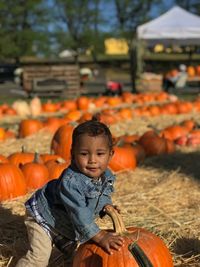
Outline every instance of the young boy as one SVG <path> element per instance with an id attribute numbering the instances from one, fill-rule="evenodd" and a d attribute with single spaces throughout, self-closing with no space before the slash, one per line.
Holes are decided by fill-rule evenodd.
<path id="1" fill-rule="evenodd" d="M 111 132 L 106 125 L 94 119 L 80 124 L 73 130 L 71 153 L 71 164 L 62 174 L 59 178 L 49 182 L 42 188 L 36 191 L 30 199 L 26 202 L 27 216 L 25 223 L 27 228 L 30 245 L 30 247 L 26 255 L 19 260 L 16 267 L 46 267 L 48 264 L 52 249 L 52 245 L 61 237 L 65 237 L 69 241 L 68 244 L 75 242 L 83 243 L 91 239 L 104 249 L 107 253 L 112 254 L 112 249 L 119 250 L 123 243 L 123 238 L 115 233 L 105 231 L 100 229 L 94 221 L 96 217 L 105 215 L 104 208 L 107 205 L 112 205 L 111 194 L 113 191 L 114 176 L 107 167 L 110 160 L 113 154 L 113 144 Z M 55 239 L 55 232 L 59 238 Z"/>

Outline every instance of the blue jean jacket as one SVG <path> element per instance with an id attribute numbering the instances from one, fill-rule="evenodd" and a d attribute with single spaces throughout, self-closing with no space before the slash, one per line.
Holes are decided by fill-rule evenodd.
<path id="1" fill-rule="evenodd" d="M 54 228 L 59 232 L 70 239 L 80 241 L 78 242 L 83 243 L 95 236 L 100 230 L 98 226 L 95 222 L 95 218 L 99 216 L 100 212 L 106 204 L 112 204 L 111 198 L 111 194 L 114 190 L 113 185 L 115 177 L 108 168 L 103 175 L 103 182 L 99 181 L 94 181 L 85 175 L 74 169 L 70 165 L 62 174 L 59 179 L 56 179 L 49 182 L 43 187 L 34 193 L 38 212 L 44 218 L 45 222 Z M 26 206 L 30 206 L 32 198 L 27 201 Z M 35 218 L 35 213 L 31 215 Z"/>

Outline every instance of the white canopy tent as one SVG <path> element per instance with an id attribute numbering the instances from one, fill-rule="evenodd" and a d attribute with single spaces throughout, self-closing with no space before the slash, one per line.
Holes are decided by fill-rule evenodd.
<path id="1" fill-rule="evenodd" d="M 176 6 L 165 13 L 159 17 L 150 21 L 150 22 L 138 26 L 137 31 L 137 36 L 138 40 L 145 40 L 149 45 L 153 45 L 157 43 L 170 44 L 191 45 L 189 44 L 196 45 L 200 45 L 200 17 L 189 12 L 180 7 Z"/>

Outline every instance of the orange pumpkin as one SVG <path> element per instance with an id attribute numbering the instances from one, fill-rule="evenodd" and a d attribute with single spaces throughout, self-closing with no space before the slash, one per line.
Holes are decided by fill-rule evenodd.
<path id="1" fill-rule="evenodd" d="M 50 101 L 49 99 L 47 102 L 42 104 L 42 108 L 43 112 L 56 112 L 58 109 L 58 105 L 56 103 L 52 103 L 51 99 Z"/>
<path id="2" fill-rule="evenodd" d="M 196 68 L 196 73 L 199 77 L 200 75 L 200 65 L 197 65 Z"/>
<path id="3" fill-rule="evenodd" d="M 132 143 L 138 140 L 139 140 L 140 136 L 137 134 L 132 134 L 128 135 L 130 134 L 126 134 L 121 136 L 120 137 L 121 141 L 122 140 L 126 143 Z"/>
<path id="4" fill-rule="evenodd" d="M 111 256 L 106 252 L 99 246 L 91 241 L 89 241 L 79 247 L 75 255 L 73 262 L 73 267 L 92 267 L 96 266 L 107 267 L 137 267 L 141 266 L 148 267 L 173 267 L 172 257 L 167 247 L 163 241 L 158 236 L 143 228 L 135 227 L 131 227 L 126 229 L 122 220 L 120 216 L 111 206 L 106 206 L 106 213 L 112 218 L 113 222 L 113 227 L 118 234 L 122 236 L 124 240 L 124 244 L 119 251 L 113 250 Z M 109 231 L 114 231 L 112 230 L 106 230 Z"/>
<path id="5" fill-rule="evenodd" d="M 40 154 L 41 157 L 44 163 L 45 163 L 50 160 L 55 160 L 59 158 L 61 158 L 61 156 L 59 155 L 54 154 L 44 153 L 45 154 Z"/>
<path id="6" fill-rule="evenodd" d="M 55 133 L 52 139 L 51 144 L 51 149 L 54 153 L 59 155 L 67 161 L 69 161 L 71 157 L 71 152 L 70 154 L 72 139 L 73 126 L 69 124 L 67 124 L 62 126 L 55 132 Z"/>
<path id="7" fill-rule="evenodd" d="M 192 119 L 187 119 L 189 120 L 185 120 L 180 124 L 185 127 L 186 127 L 187 130 L 190 131 L 193 129 L 194 129 L 194 128 L 196 124 L 194 120 Z"/>
<path id="8" fill-rule="evenodd" d="M 49 118 L 48 117 L 44 123 L 43 122 L 44 128 L 48 131 L 49 131 L 53 133 L 55 133 L 58 128 L 62 125 L 66 124 L 66 119 L 62 118 L 52 117 Z"/>
<path id="9" fill-rule="evenodd" d="M 6 137 L 6 132 L 4 128 L 2 127 L 0 127 L 0 141 L 3 141 Z"/>
<path id="10" fill-rule="evenodd" d="M 14 198 L 25 195 L 27 193 L 27 189 L 25 179 L 23 174 L 19 168 L 13 164 L 11 163 L 1 163 L 0 166 L 0 201 L 8 200 Z"/>
<path id="11" fill-rule="evenodd" d="M 110 162 L 109 161 L 109 166 L 113 172 L 116 172 L 126 170 L 133 170 L 136 168 L 137 162 L 136 157 L 134 151 L 131 146 L 130 144 L 129 146 L 125 146 L 119 147 L 121 146 L 115 146 L 114 149 L 114 154 Z"/>
<path id="12" fill-rule="evenodd" d="M 83 113 L 79 110 L 72 110 L 74 111 L 69 111 L 64 117 L 64 118 L 69 120 L 70 121 L 77 121 L 81 118 L 82 114 Z"/>
<path id="13" fill-rule="evenodd" d="M 59 158 L 47 161 L 45 164 L 45 165 L 47 168 L 49 172 L 49 180 L 55 179 L 59 178 L 59 177 L 64 170 L 65 169 L 68 167 L 69 163 L 69 160 L 68 162 L 63 159 L 61 157 Z"/>
<path id="14" fill-rule="evenodd" d="M 7 157 L 4 156 L 0 154 L 0 163 L 8 163 L 9 162 Z"/>
<path id="15" fill-rule="evenodd" d="M 189 76 L 190 77 L 194 77 L 196 75 L 196 71 L 194 66 L 188 66 L 187 68 L 187 72 Z"/>
<path id="16" fill-rule="evenodd" d="M 19 125 L 19 137 L 22 138 L 23 138 L 38 132 L 39 130 L 43 128 L 43 123 L 40 121 L 36 119 L 24 119 L 26 120 L 22 120 Z"/>
<path id="17" fill-rule="evenodd" d="M 61 108 L 59 109 L 66 111 L 72 111 L 77 110 L 77 104 L 75 100 L 66 100 L 61 103 Z"/>
<path id="18" fill-rule="evenodd" d="M 10 162 L 16 165 L 17 166 L 22 165 L 26 163 L 31 162 L 34 160 L 34 153 L 30 152 L 25 152 L 25 149 L 23 145 L 22 147 L 22 151 L 20 152 L 15 152 L 11 154 L 7 157 L 9 161 Z M 43 161 L 40 157 L 40 161 L 43 162 Z"/>
<path id="19" fill-rule="evenodd" d="M 30 189 L 37 189 L 41 187 L 46 183 L 48 182 L 49 178 L 49 172 L 46 166 L 42 163 L 41 164 L 39 160 L 39 156 L 36 152 L 35 155 L 35 157 L 33 161 L 34 162 L 28 162 L 21 166 L 20 167 L 24 175 L 26 182 L 27 188 Z"/>
<path id="20" fill-rule="evenodd" d="M 138 141 L 138 142 L 144 149 L 147 156 L 151 156 L 158 155 L 166 153 L 166 142 L 164 138 L 160 137 L 153 131 L 147 131 L 142 135 Z"/>
<path id="21" fill-rule="evenodd" d="M 83 110 L 88 110 L 90 102 L 90 99 L 86 96 L 81 96 L 77 98 L 77 101 L 76 99 L 78 109 Z"/>
<path id="22" fill-rule="evenodd" d="M 91 115 L 93 114 L 89 112 L 85 112 L 80 118 L 78 121 L 80 123 L 87 121 L 87 120 L 91 120 L 93 115 Z"/>
<path id="23" fill-rule="evenodd" d="M 160 132 L 160 136 L 161 136 L 167 139 L 171 140 L 175 140 L 180 137 L 182 136 L 186 136 L 188 133 L 189 132 L 187 128 L 183 126 L 179 125 L 171 125 L 173 126 L 169 126 L 164 129 Z"/>

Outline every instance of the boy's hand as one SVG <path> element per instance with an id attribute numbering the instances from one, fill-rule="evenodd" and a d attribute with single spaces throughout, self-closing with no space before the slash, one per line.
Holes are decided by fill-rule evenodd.
<path id="1" fill-rule="evenodd" d="M 116 211 L 120 214 L 121 213 L 120 208 L 116 205 L 106 204 L 108 205 L 105 205 L 101 212 L 102 216 L 100 216 L 101 218 L 106 215 L 106 207 L 111 206 L 116 210 L 118 210 Z"/>
<path id="2" fill-rule="evenodd" d="M 96 242 L 100 246 L 105 249 L 105 251 L 111 255 L 112 253 L 111 249 L 120 250 L 121 246 L 123 246 L 124 242 L 123 237 L 122 237 L 116 233 L 104 231 L 105 230 L 101 230 L 98 234 L 93 237 L 92 240 Z"/>

